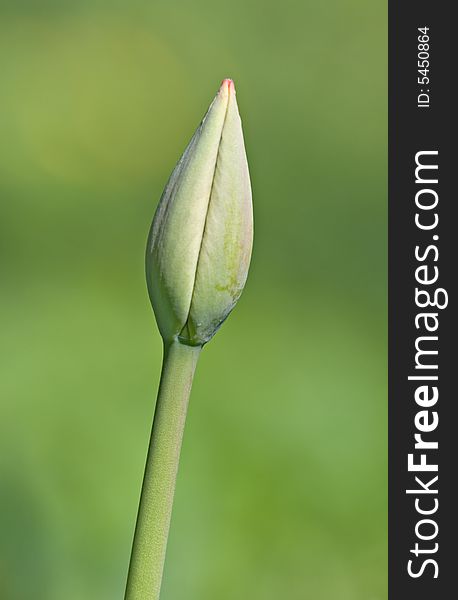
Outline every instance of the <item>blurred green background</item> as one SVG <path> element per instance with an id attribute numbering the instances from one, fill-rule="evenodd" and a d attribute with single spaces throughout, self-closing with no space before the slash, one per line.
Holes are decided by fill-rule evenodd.
<path id="1" fill-rule="evenodd" d="M 27 0 L 0 1 L 0 600 L 113 600 L 122 598 L 160 367 L 162 347 L 145 289 L 143 256 L 149 224 L 167 178 L 224 77 L 235 78 L 251 170 L 255 208 L 255 249 L 247 287 L 237 308 L 201 357 L 192 396 L 179 476 L 163 590 L 163 600 L 380 600 L 387 596 L 386 387 L 386 47 L 386 1 L 265 1 Z"/>

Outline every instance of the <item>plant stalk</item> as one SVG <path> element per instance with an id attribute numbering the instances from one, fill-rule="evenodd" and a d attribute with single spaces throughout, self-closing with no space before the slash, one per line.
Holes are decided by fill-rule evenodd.
<path id="1" fill-rule="evenodd" d="M 201 347 L 184 345 L 176 340 L 168 345 L 164 344 L 164 356 L 160 382 L 144 476 L 130 562 L 125 596 L 125 600 L 159 600 L 177 473 L 189 398 L 194 374 Z"/>

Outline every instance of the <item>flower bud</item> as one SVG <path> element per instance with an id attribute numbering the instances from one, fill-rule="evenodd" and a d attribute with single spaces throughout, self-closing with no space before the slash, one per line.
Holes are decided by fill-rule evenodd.
<path id="1" fill-rule="evenodd" d="M 146 257 L 146 273 L 149 294 L 161 334 L 166 342 L 177 338 L 183 343 L 190 345 L 203 345 L 212 337 L 231 311 L 239 298 L 246 280 L 252 250 L 253 226 L 251 188 L 240 117 L 238 112 L 234 84 L 230 79 L 225 79 L 205 116 L 171 175 L 159 203 L 149 234 Z"/>

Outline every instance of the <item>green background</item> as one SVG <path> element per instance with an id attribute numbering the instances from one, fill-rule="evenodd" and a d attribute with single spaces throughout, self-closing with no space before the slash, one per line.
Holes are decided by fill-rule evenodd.
<path id="1" fill-rule="evenodd" d="M 386 2 L 358 0 L 296 1 L 114 1 L 0 1 L 0 600 L 114 600 L 122 597 L 159 374 L 162 348 L 145 289 L 143 256 L 149 224 L 167 178 L 225 76 L 235 80 L 251 170 L 255 211 L 255 249 L 248 283 L 237 308 L 202 354 L 195 381 L 185 436 L 163 587 L 163 600 L 381 600 L 387 596 L 386 383 Z"/>

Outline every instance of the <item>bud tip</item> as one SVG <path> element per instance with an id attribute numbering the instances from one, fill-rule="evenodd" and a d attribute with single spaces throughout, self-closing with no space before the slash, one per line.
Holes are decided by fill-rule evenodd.
<path id="1" fill-rule="evenodd" d="M 220 92 L 224 93 L 225 92 L 235 92 L 235 88 L 233 80 L 229 78 L 225 78 L 222 82 L 220 88 Z"/>

